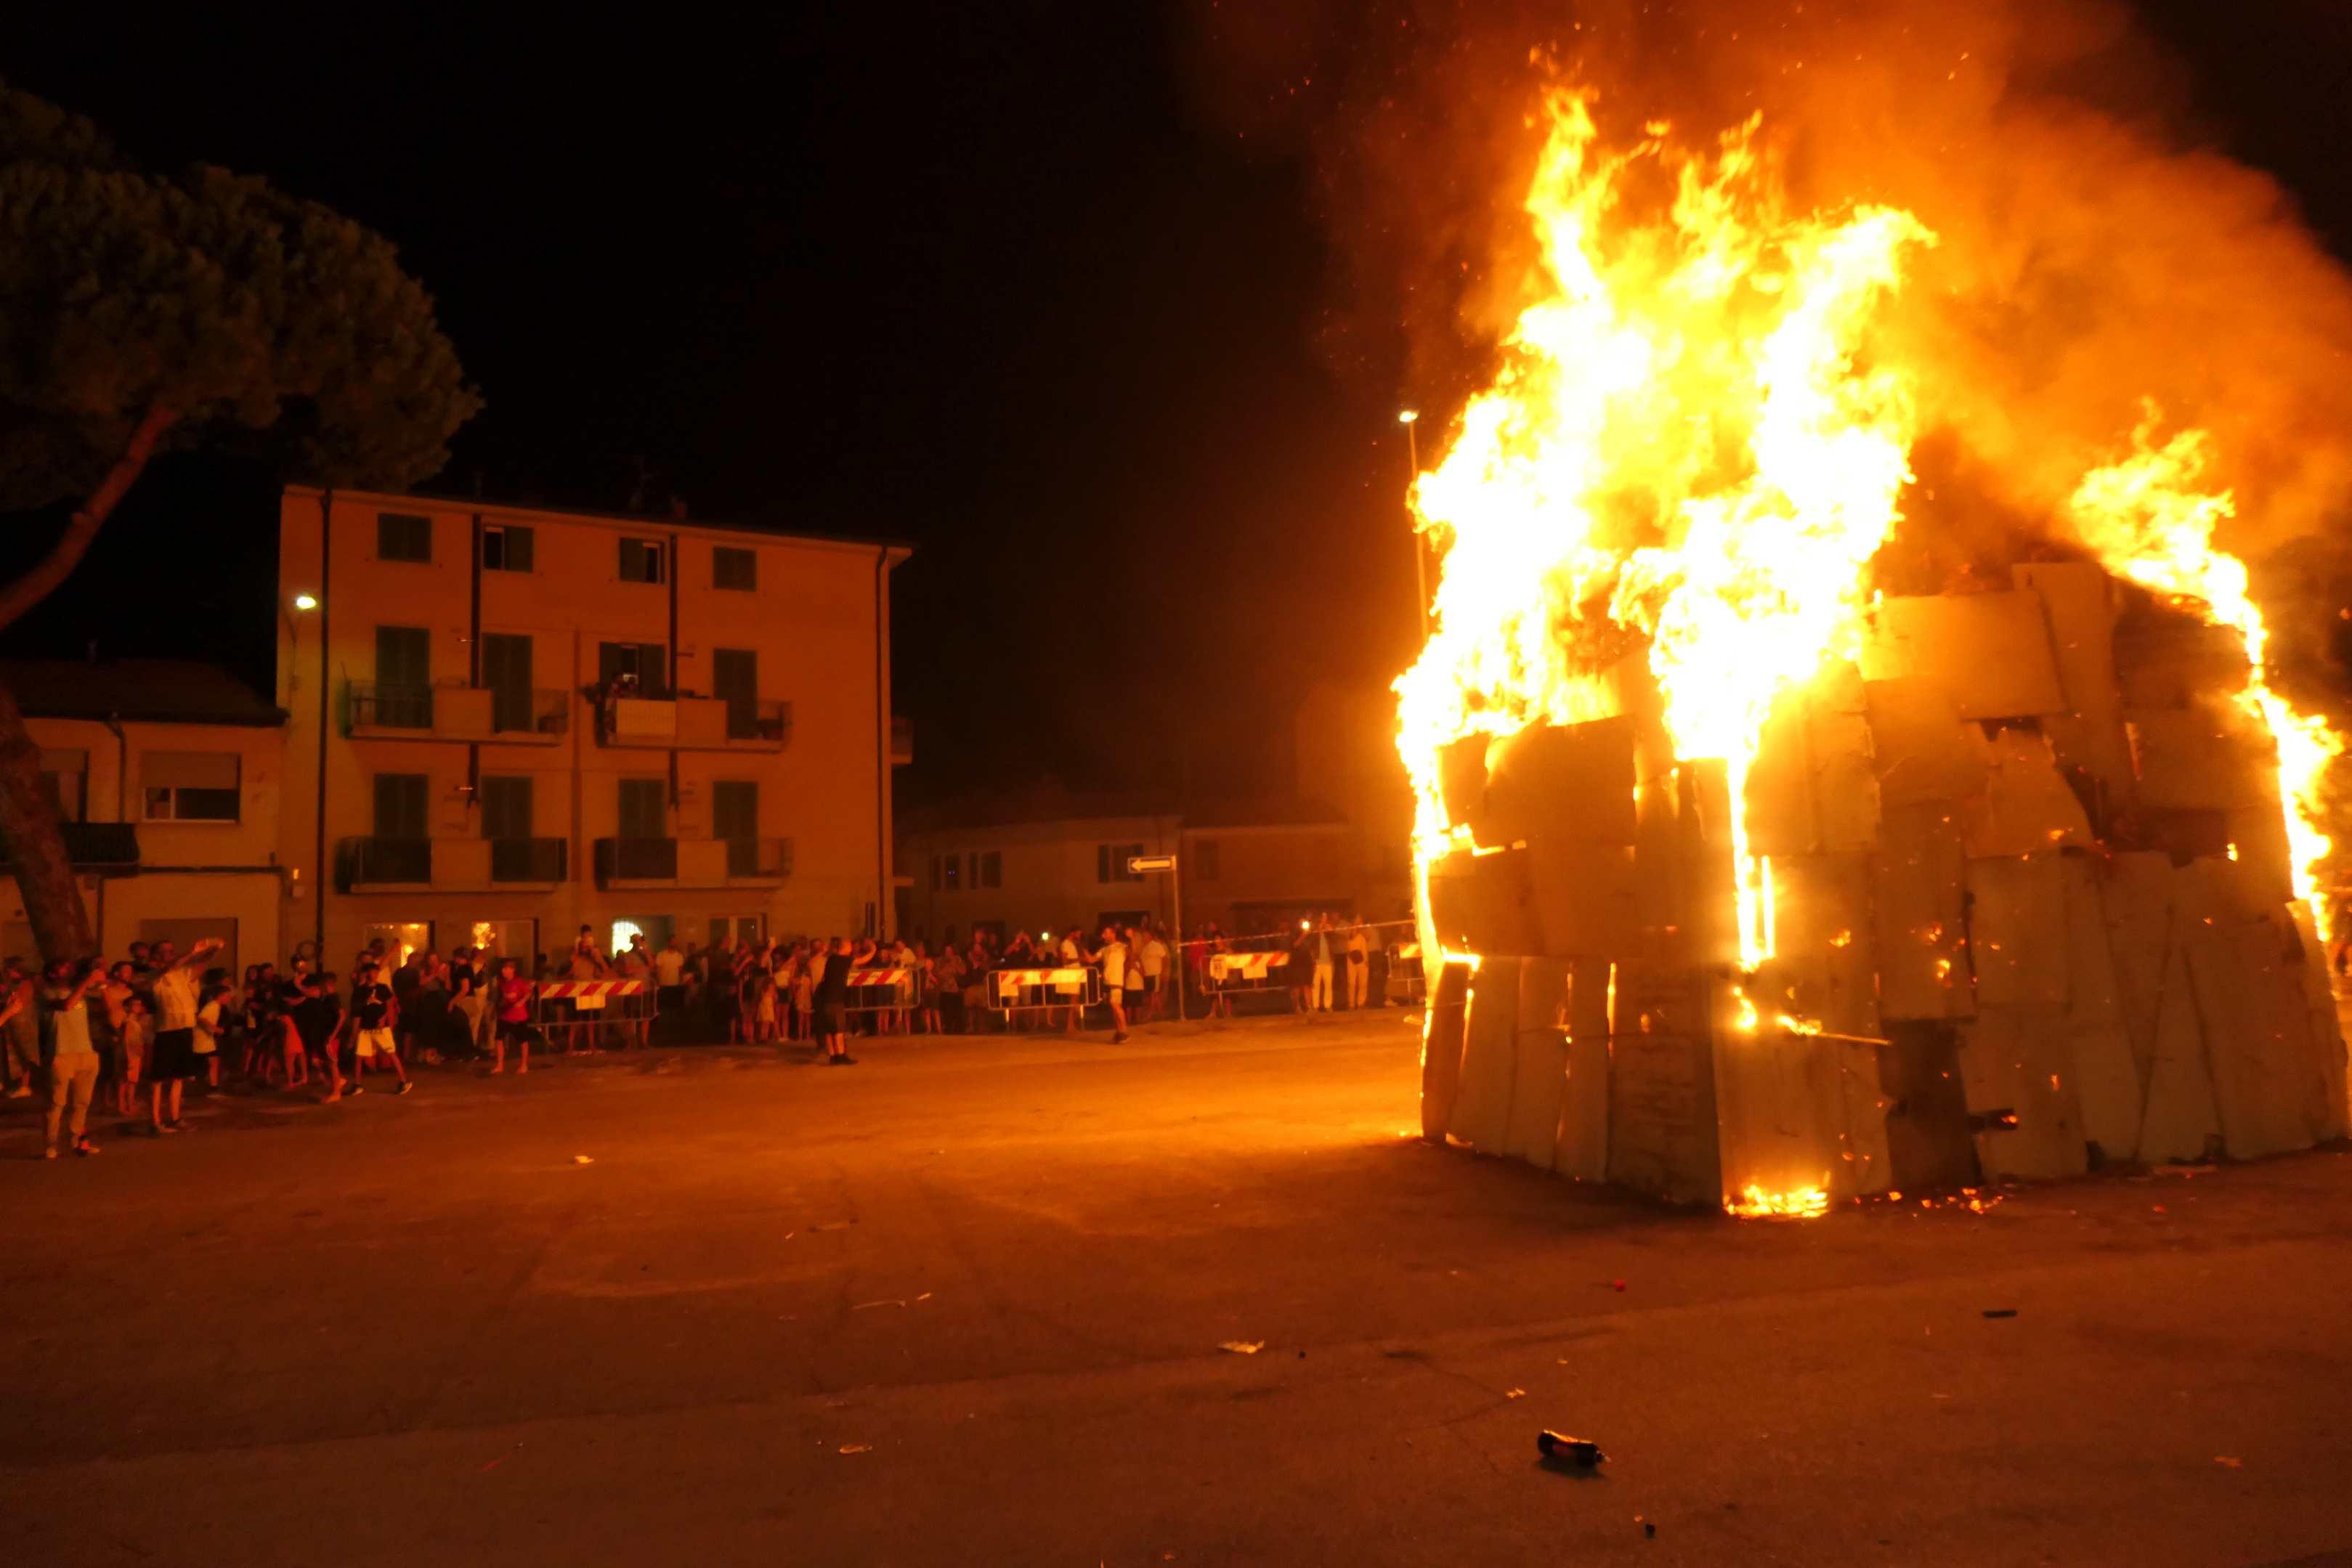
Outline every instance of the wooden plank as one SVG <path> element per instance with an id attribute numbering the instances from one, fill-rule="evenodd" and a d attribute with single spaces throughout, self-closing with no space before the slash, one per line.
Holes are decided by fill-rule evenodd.
<path id="1" fill-rule="evenodd" d="M 1879 1010 L 1885 1019 L 1939 1019 L 1969 1016 L 1975 1005 L 1968 983 L 1963 913 L 1964 862 L 1957 822 L 1957 808 L 1946 803 L 1889 807 L 1873 864 L 1874 890 L 1873 933 L 1879 983 Z"/>
<path id="2" fill-rule="evenodd" d="M 2065 1025 L 2068 1051 L 2084 1137 L 2095 1147 L 2102 1163 L 2135 1160 L 2145 1108 L 2143 1082 L 2126 1023 L 2124 1005 L 2107 936 L 2104 894 L 2097 862 L 2084 857 L 2061 857 L 2060 867 L 2063 890 L 2067 972 Z"/>
<path id="3" fill-rule="evenodd" d="M 1790 1034 L 1771 1021 L 1768 998 L 1765 1020 L 1756 1030 L 1739 1030 L 1733 1021 L 1739 1014 L 1736 982 L 1721 982 L 1713 1056 L 1722 1179 L 1726 1194 L 1738 1194 L 1752 1186 L 1772 1193 L 1811 1187 L 1830 1188 L 1841 1180 L 1838 1090 L 1827 1044 L 1817 1037 Z"/>
<path id="4" fill-rule="evenodd" d="M 1987 1176 L 2027 1179 L 2063 1178 L 2081 1175 L 2087 1170 L 2087 1149 L 2076 1098 L 2065 1076 L 2069 1065 L 2063 1009 L 2050 1005 L 1994 1005 L 1980 998 L 1977 1018 L 1961 1027 L 1959 1054 L 1969 1109 L 1979 1128 L 1975 1136 L 1980 1167 Z M 2013 1115 L 2014 1126 L 2000 1124 Z"/>
<path id="5" fill-rule="evenodd" d="M 2103 916 L 2125 1030 L 2144 1096 L 2153 1079 L 2157 1051 L 2158 1004 L 2164 991 L 2167 964 L 2176 939 L 2172 904 L 2173 868 L 2165 855 L 2152 851 L 2115 853 L 2098 869 Z"/>
<path id="6" fill-rule="evenodd" d="M 1761 978 L 1760 993 L 1776 998 L 1768 1011 L 1786 1010 L 1817 1022 L 1829 1032 L 1867 1038 L 1881 1036 L 1870 857 L 1858 853 L 1826 853 L 1772 861 L 1777 957 Z"/>
<path id="7" fill-rule="evenodd" d="M 2036 854 L 1968 862 L 1967 877 L 1970 899 L 1967 924 L 1977 1006 L 2060 1007 L 2065 1003 L 2067 991 L 2064 911 L 2057 854 Z"/>
<path id="8" fill-rule="evenodd" d="M 1495 742 L 1486 758 L 1489 769 L 1481 812 L 1471 820 L 1478 843 L 1495 846 L 1560 839 L 1627 846 L 1634 842 L 1634 720 L 1619 717 L 1570 726 L 1538 725 Z"/>
<path id="9" fill-rule="evenodd" d="M 1452 852 L 1432 866 L 1429 878 L 1430 918 L 1437 940 L 1450 952 L 1518 956 L 1543 951 L 1529 880 L 1529 857 L 1527 850 L 1507 850 L 1490 853 Z"/>
<path id="10" fill-rule="evenodd" d="M 1867 682 L 1864 688 L 1874 766 L 1881 808 L 1955 801 L 1981 790 L 1989 766 L 1987 743 L 1978 727 L 1962 722 L 1948 694 L 1933 682 L 1916 675 Z"/>
<path id="11" fill-rule="evenodd" d="M 2118 803 L 2128 800 L 2133 779 L 2128 747 L 2121 725 L 2121 700 L 2113 643 L 2118 600 L 2115 580 L 2090 561 L 2022 563 L 2011 569 L 2015 585 L 2036 591 L 2042 598 L 2060 680 L 2070 712 L 2044 716 L 2043 727 L 2062 768 L 2082 766 Z"/>
<path id="12" fill-rule="evenodd" d="M 2201 1025 L 2191 988 L 2185 940 L 2177 929 L 2168 942 L 2157 995 L 2154 1054 L 2139 1145 L 2139 1159 L 2149 1164 L 2168 1160 L 2203 1160 L 2221 1135 Z"/>
<path id="13" fill-rule="evenodd" d="M 1909 674 L 1930 678 L 1948 695 L 1960 717 L 1969 719 L 2016 717 L 2067 711 L 2039 593 L 2017 589 L 2003 592 L 1885 599 L 1871 615 L 1860 664 L 1866 680 Z"/>
<path id="14" fill-rule="evenodd" d="M 1889 1145 L 1888 1115 L 1895 1103 L 1882 1082 L 1882 1048 L 1852 1041 L 1825 1041 L 1824 1056 L 1835 1069 L 1840 1102 L 1840 1158 L 1832 1189 L 1833 1196 L 1871 1196 L 1891 1190 L 1895 1178 Z"/>
<path id="15" fill-rule="evenodd" d="M 1615 956 L 1632 951 L 1640 922 L 1633 848 L 1548 834 L 1532 841 L 1524 853 L 1536 945 L 1506 951 L 1549 955 L 1556 958 Z"/>
<path id="16" fill-rule="evenodd" d="M 1616 1021 L 1609 1070 L 1607 1180 L 1673 1202 L 1717 1204 L 1722 1194 L 1711 1039 L 1707 1031 L 1705 983 L 1694 968 L 1621 965 L 1617 971 Z"/>
<path id="17" fill-rule="evenodd" d="M 1520 959 L 1510 956 L 1485 956 L 1471 978 L 1460 1088 L 1448 1129 L 1449 1136 L 1484 1153 L 1501 1154 L 1507 1139 L 1515 1085 Z"/>
<path id="18" fill-rule="evenodd" d="M 1421 1115 L 1423 1138 L 1433 1143 L 1444 1143 L 1459 1090 L 1466 1019 L 1466 1004 L 1470 969 L 1467 964 L 1455 961 L 1444 964 L 1431 990 L 1425 1019 L 1422 1072 Z"/>
<path id="19" fill-rule="evenodd" d="M 2189 930 L 2186 950 L 2225 1150 L 2233 1158 L 2249 1158 L 2310 1146 L 2312 1111 L 2319 1099 L 2317 1060 L 2310 1046 L 2309 1023 L 2299 969 L 2284 963 L 2277 931 L 2266 922 L 2200 924 Z"/>
<path id="20" fill-rule="evenodd" d="M 1573 1179 L 1600 1181 L 1608 1174 L 1612 1083 L 1611 996 L 1615 965 L 1598 959 L 1576 960 L 1570 984 L 1566 1078 L 1556 1134 L 1554 1169 Z"/>
<path id="21" fill-rule="evenodd" d="M 1516 1039 L 1514 1042 L 1514 1082 L 1505 1137 L 1499 1152 L 1548 1170 L 1554 1167 L 1562 1101 L 1568 1078 L 1568 1031 L 1570 966 L 1567 960 L 1536 957 L 1520 964 Z"/>
<path id="22" fill-rule="evenodd" d="M 2096 841 L 2080 800 L 2060 774 L 2049 741 L 2037 732 L 2006 727 L 1990 740 L 1990 765 L 1983 790 L 1962 802 L 1963 840 L 1969 857 L 2032 855 L 2062 848 L 2090 849 Z"/>
<path id="23" fill-rule="evenodd" d="M 2310 1021 L 2313 1047 L 2322 1078 L 2322 1116 L 2313 1131 L 2315 1142 L 2343 1137 L 2352 1122 L 2352 1105 L 2347 1105 L 2347 1055 L 2329 975 L 2327 952 L 2318 935 L 2310 905 L 2297 901 L 2287 906 L 2299 940 L 2305 1003 Z"/>
<path id="24" fill-rule="evenodd" d="M 2193 707 L 2176 709 L 2126 709 L 2123 716 L 2132 752 L 2139 803 L 2147 810 L 2277 810 L 2278 791 L 2275 755 L 2270 737 L 2242 715 L 2217 704 L 2202 703 Z"/>

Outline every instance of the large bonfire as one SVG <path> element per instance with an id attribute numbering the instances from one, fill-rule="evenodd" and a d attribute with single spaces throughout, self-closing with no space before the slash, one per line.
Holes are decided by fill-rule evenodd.
<path id="1" fill-rule="evenodd" d="M 1549 134 L 1526 200 L 1549 291 L 1518 317 L 1493 385 L 1469 402 L 1451 449 L 1414 486 L 1412 505 L 1444 562 L 1427 647 L 1401 681 L 1401 749 L 1416 790 L 1420 864 L 1468 844 L 1466 826 L 1449 819 L 1440 779 L 1440 753 L 1458 738 L 1591 716 L 1601 649 L 1614 637 L 1644 640 L 1678 759 L 1719 761 L 1737 804 L 1775 701 L 1857 650 L 1873 560 L 1903 517 L 1918 427 L 1916 388 L 1929 368 L 1904 363 L 1872 336 L 1876 310 L 1905 286 L 1906 262 L 1937 237 L 1909 213 L 1884 205 L 1791 213 L 1750 118 L 1703 155 L 1678 147 L 1664 123 L 1614 151 L 1602 144 L 1591 92 L 1561 88 L 1548 96 Z M 2231 496 L 2200 487 L 2209 437 L 2193 428 L 2164 434 L 2159 411 L 2120 408 L 2113 464 L 2084 474 L 2062 523 L 2106 570 L 2194 609 L 2242 638 L 2252 674 L 2242 699 L 2276 738 L 2298 895 L 2311 899 L 2330 842 L 2319 818 L 2318 777 L 2343 743 L 2317 716 L 2298 713 L 2270 684 L 2264 618 L 2249 595 L 2246 566 L 2213 543 Z M 1748 850 L 1738 804 L 1731 824 L 1740 964 L 1749 971 L 1774 954 L 1771 864 Z M 1670 169 L 1675 194 L 1661 213 L 1633 213 L 1623 199 L 1629 174 L 1645 163 Z"/>

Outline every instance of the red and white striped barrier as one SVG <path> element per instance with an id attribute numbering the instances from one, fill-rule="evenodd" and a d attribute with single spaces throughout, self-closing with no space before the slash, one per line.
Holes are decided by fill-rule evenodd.
<path id="1" fill-rule="evenodd" d="M 615 980 L 550 982 L 539 986 L 539 993 L 542 998 L 582 999 L 599 1001 L 610 996 L 635 996 L 646 993 L 649 984 L 642 979 Z"/>
<path id="2" fill-rule="evenodd" d="M 1013 1006 L 1024 989 L 1039 988 L 1071 995 L 1084 993 L 1091 971 L 1083 967 L 1055 967 L 1051 968 L 1003 969 L 990 971 L 991 984 L 999 1008 Z"/>
<path id="3" fill-rule="evenodd" d="M 852 988 L 896 987 L 902 984 L 911 977 L 913 969 L 904 967 L 852 968 L 845 983 Z"/>
<path id="4" fill-rule="evenodd" d="M 1288 954 L 1280 952 L 1213 954 L 1208 960 L 1209 977 L 1219 982 L 1236 980 L 1268 978 L 1270 969 L 1286 967 L 1289 960 Z"/>

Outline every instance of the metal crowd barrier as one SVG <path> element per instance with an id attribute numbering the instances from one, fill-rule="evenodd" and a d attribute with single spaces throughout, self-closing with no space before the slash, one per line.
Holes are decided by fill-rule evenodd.
<path id="1" fill-rule="evenodd" d="M 534 989 L 531 1021 L 550 1049 L 571 1049 L 580 1030 L 619 1029 L 624 1044 L 646 1045 L 655 1011 L 656 991 L 651 982 L 644 979 L 541 982 Z M 564 1004 L 561 1013 L 551 1012 L 546 1004 L 551 1001 Z"/>
<path id="2" fill-rule="evenodd" d="M 1016 1014 L 1050 1012 L 1070 1008 L 1087 1009 L 1106 1001 L 1100 973 L 1093 967 L 1059 966 L 1051 967 L 991 970 L 987 976 L 990 1009 L 999 1014 L 1005 1028 L 1012 1028 Z"/>

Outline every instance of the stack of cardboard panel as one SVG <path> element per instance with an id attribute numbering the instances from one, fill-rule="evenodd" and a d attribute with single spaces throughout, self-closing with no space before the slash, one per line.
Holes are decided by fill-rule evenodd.
<path id="1" fill-rule="evenodd" d="M 1738 967 L 1728 795 L 1721 763 L 1675 763 L 1639 660 L 1596 675 L 1614 717 L 1459 743 L 1444 760 L 1446 807 L 1468 841 L 1430 867 L 1428 923 L 1448 952 L 1480 956 L 1438 977 L 1424 1073 L 1424 1132 L 1489 1152 L 1684 1200 L 1819 1186 L 1835 1198 L 1979 1176 L 2059 1177 L 2105 1163 L 2269 1154 L 2342 1134 L 2346 1126 L 2345 1052 L 2312 912 L 2294 901 L 2273 747 L 2242 702 L 2246 662 L 2231 635 L 2124 589 L 2087 563 L 2021 566 L 2005 591 L 1881 601 L 1856 662 L 1834 664 L 1775 709 L 1745 785 L 1748 848 L 1768 863 L 1774 955 L 1752 973 Z"/>

